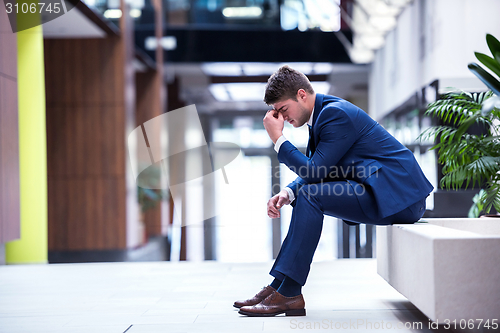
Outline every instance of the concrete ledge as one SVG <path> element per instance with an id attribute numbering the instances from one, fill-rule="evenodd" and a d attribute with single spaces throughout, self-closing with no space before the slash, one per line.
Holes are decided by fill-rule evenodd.
<path id="1" fill-rule="evenodd" d="M 377 272 L 392 286 L 403 295 L 432 320 L 442 320 L 499 319 L 500 309 L 500 219 L 475 219 L 454 218 L 450 219 L 424 219 L 417 223 L 410 225 L 377 226 Z"/>

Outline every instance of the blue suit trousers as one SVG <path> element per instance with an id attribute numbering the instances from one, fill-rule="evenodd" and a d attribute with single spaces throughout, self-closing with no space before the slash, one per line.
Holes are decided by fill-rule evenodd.
<path id="1" fill-rule="evenodd" d="M 324 214 L 353 222 L 380 225 L 390 225 L 396 223 L 413 223 L 419 220 L 425 211 L 425 198 L 420 200 L 401 211 L 377 221 L 378 211 L 378 205 L 370 188 L 350 180 L 337 181 L 303 185 L 298 193 L 293 211 L 288 233 L 282 244 L 281 248 L 270 273 L 273 277 L 283 280 L 284 276 L 290 277 L 301 285 L 305 284 L 310 268 L 311 263 L 321 235 Z"/>

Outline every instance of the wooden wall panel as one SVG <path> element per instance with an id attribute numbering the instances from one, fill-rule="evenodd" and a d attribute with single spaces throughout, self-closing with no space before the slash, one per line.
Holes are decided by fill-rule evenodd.
<path id="1" fill-rule="evenodd" d="M 63 202 L 64 206 L 55 207 L 51 205 L 51 212 L 49 222 L 49 247 L 53 250 L 59 251 L 72 250 L 99 250 L 124 248 L 125 228 L 116 227 L 116 221 L 124 223 L 126 211 L 121 208 L 125 199 L 125 189 L 124 180 L 112 179 L 86 178 L 88 179 L 52 180 L 49 192 L 50 196 Z"/>
<path id="2" fill-rule="evenodd" d="M 17 41 L 16 36 L 11 30 L 7 15 L 2 4 L 0 6 L 0 40 L 0 243 L 18 239 L 20 236 L 20 201 L 19 178 L 19 153 L 18 130 L 17 55 Z"/>
<path id="3" fill-rule="evenodd" d="M 49 191 L 49 251 L 126 249 L 126 191 L 125 180 L 126 146 L 125 73 L 127 66 L 124 55 L 124 41 L 118 37 L 110 37 L 103 39 L 55 40 L 45 40 L 45 62 L 47 102 L 48 181 Z"/>
<path id="4" fill-rule="evenodd" d="M 109 37 L 102 39 L 51 39 L 45 40 L 46 50 L 46 59 L 50 62 L 46 67 L 52 70 L 46 80 L 47 85 L 55 88 L 47 92 L 47 105 L 79 105 L 122 104 L 124 100 L 124 69 L 123 65 L 125 57 L 121 52 L 123 44 L 119 37 Z"/>

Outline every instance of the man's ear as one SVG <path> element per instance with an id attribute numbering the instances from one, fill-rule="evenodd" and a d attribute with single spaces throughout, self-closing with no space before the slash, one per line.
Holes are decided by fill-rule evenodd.
<path id="1" fill-rule="evenodd" d="M 305 90 L 303 89 L 299 89 L 297 92 L 297 99 L 300 100 L 304 100 L 307 96 L 307 94 Z"/>

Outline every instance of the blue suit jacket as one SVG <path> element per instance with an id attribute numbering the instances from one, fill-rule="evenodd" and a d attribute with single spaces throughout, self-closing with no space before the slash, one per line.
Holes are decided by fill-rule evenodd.
<path id="1" fill-rule="evenodd" d="M 426 178 L 412 153 L 362 110 L 354 105 L 340 98 L 332 96 L 317 94 L 315 103 L 312 130 L 313 134 L 309 141 L 307 150 L 310 157 L 307 157 L 288 141 L 284 142 L 279 149 L 278 156 L 279 161 L 285 164 L 300 177 L 288 185 L 293 191 L 296 197 L 300 188 L 305 184 L 348 179 L 358 182 L 371 189 L 378 207 L 378 214 L 377 218 L 381 219 L 399 212 L 427 196 L 434 188 Z"/>

